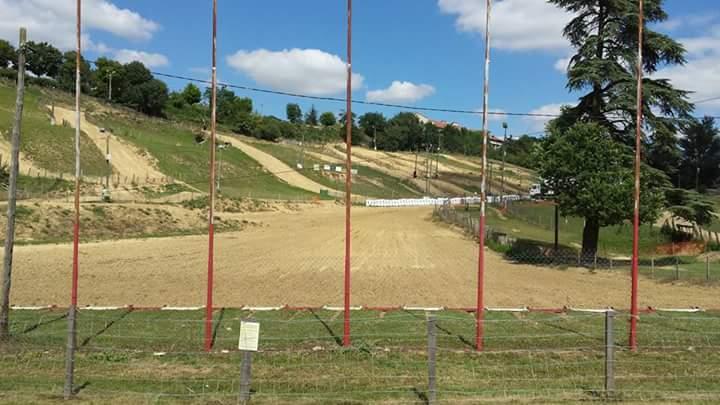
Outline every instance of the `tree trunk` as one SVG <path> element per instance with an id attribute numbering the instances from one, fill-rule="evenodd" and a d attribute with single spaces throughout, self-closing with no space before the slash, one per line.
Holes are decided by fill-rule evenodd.
<path id="1" fill-rule="evenodd" d="M 586 218 L 583 231 L 582 254 L 583 261 L 590 260 L 596 255 L 598 246 L 600 226 L 598 220 L 594 218 Z"/>

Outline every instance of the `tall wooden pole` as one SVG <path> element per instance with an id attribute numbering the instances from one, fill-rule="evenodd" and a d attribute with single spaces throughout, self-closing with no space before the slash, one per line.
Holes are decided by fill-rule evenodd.
<path id="1" fill-rule="evenodd" d="M 64 396 L 67 400 L 74 395 L 74 368 L 76 344 L 76 323 L 78 296 L 79 254 L 80 208 L 80 185 L 81 179 L 80 156 L 81 116 L 80 106 L 81 82 L 81 0 L 77 0 L 76 5 L 76 74 L 75 103 L 76 115 L 75 148 L 75 190 L 74 205 L 75 213 L 73 233 L 73 259 L 72 272 L 71 303 L 68 314 L 68 330 L 66 354 L 66 376 L 64 388 Z"/>
<path id="2" fill-rule="evenodd" d="M 483 351 L 484 322 L 484 301 L 485 243 L 486 202 L 487 196 L 486 190 L 488 165 L 487 161 L 488 131 L 489 78 L 490 70 L 490 30 L 491 0 L 486 0 L 486 21 L 485 44 L 484 78 L 482 131 L 483 135 L 482 160 L 481 193 L 481 206 L 479 224 L 479 249 L 477 291 L 476 318 L 476 351 Z"/>
<path id="3" fill-rule="evenodd" d="M 9 339 L 9 317 L 11 282 L 15 229 L 17 184 L 19 169 L 19 151 L 20 137 L 24 104 L 24 91 L 25 63 L 26 29 L 20 27 L 18 57 L 18 75 L 15 114 L 11 137 L 11 150 L 9 176 L 7 220 L 6 236 L 4 250 L 2 300 L 0 311 L 0 339 Z"/>
<path id="4" fill-rule="evenodd" d="M 210 154 L 210 175 L 209 198 L 208 231 L 209 242 L 207 276 L 207 293 L 204 347 L 206 351 L 210 351 L 212 347 L 213 294 L 214 274 L 214 217 L 216 177 L 216 112 L 217 90 L 217 67 L 216 62 L 217 40 L 217 0 L 213 0 L 212 33 L 212 59 L 211 110 L 211 131 Z"/>
<path id="5" fill-rule="evenodd" d="M 632 254 L 632 263 L 631 312 L 629 344 L 632 351 L 637 350 L 638 295 L 639 269 L 638 270 L 639 258 L 639 235 L 640 213 L 640 186 L 641 152 L 642 122 L 643 120 L 642 101 L 643 91 L 642 87 L 643 77 L 643 37 L 644 15 L 644 7 L 643 0 L 639 0 L 638 25 L 638 45 L 637 78 L 636 131 L 635 160 L 635 179 L 634 202 L 633 237 Z"/>
<path id="6" fill-rule="evenodd" d="M 352 111 L 352 0 L 347 0 L 347 77 L 346 100 L 346 170 L 345 193 L 345 251 L 344 274 L 344 321 L 343 346 L 350 346 L 351 342 L 350 333 L 350 299 L 351 253 L 351 225 L 352 159 L 351 151 L 352 145 L 352 128 L 353 124 Z"/>

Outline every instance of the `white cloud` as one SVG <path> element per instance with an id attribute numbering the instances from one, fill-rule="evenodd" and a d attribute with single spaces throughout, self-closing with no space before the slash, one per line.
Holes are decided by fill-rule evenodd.
<path id="1" fill-rule="evenodd" d="M 560 114 L 562 106 L 569 105 L 572 103 L 550 103 L 530 111 L 530 114 L 534 114 L 539 116 L 530 116 L 524 117 L 524 120 L 530 124 L 529 131 L 541 131 L 545 129 L 545 125 L 556 116 Z"/>
<path id="2" fill-rule="evenodd" d="M 392 103 L 414 103 L 435 93 L 435 87 L 425 84 L 416 84 L 404 81 L 393 81 L 388 88 L 379 90 L 368 91 L 366 95 L 366 99 L 371 102 Z"/>
<path id="3" fill-rule="evenodd" d="M 338 56 L 316 49 L 294 49 L 275 51 L 263 49 L 251 51 L 241 50 L 227 57 L 227 63 L 233 68 L 247 75 L 259 84 L 270 87 L 275 90 L 300 93 L 318 96 L 332 95 L 342 93 L 346 88 L 346 80 L 347 72 L 346 63 Z M 362 75 L 353 72 L 353 89 L 357 89 L 363 86 L 364 79 Z"/>
<path id="4" fill-rule="evenodd" d="M 673 66 L 662 69 L 652 76 L 657 79 L 664 78 L 669 79 L 675 88 L 694 92 L 690 100 L 703 100 L 720 96 L 720 24 L 704 29 L 705 35 L 696 37 L 686 38 L 678 40 L 688 49 L 688 63 L 683 66 Z M 708 114 L 720 114 L 720 100 L 714 100 L 696 105 L 699 113 Z"/>
<path id="5" fill-rule="evenodd" d="M 64 50 L 73 49 L 75 45 L 75 1 L 45 0 L 0 0 L 0 37 L 15 41 L 18 35 L 18 28 L 22 26 L 28 28 L 28 39 L 35 41 L 47 41 Z M 160 27 L 156 22 L 146 19 L 136 12 L 118 7 L 109 0 L 83 0 L 83 46 L 87 49 L 103 48 L 103 44 L 95 45 L 89 33 L 93 30 L 108 32 L 122 38 L 133 40 L 149 40 Z"/>
<path id="6" fill-rule="evenodd" d="M 166 66 L 170 63 L 167 57 L 158 53 L 150 53 L 142 51 L 126 49 L 121 49 L 113 52 L 114 57 L 118 62 L 127 63 L 135 61 L 142 62 L 146 67 L 151 68 Z"/>
<path id="7" fill-rule="evenodd" d="M 555 70 L 561 73 L 566 74 L 567 71 L 571 60 L 573 55 L 569 55 L 569 56 L 562 58 L 559 59 L 555 62 L 554 67 Z"/>
<path id="8" fill-rule="evenodd" d="M 558 7 L 549 3 L 545 0 L 504 0 L 494 4 L 491 17 L 491 39 L 494 47 L 502 49 L 517 50 L 563 50 L 568 48 L 569 44 L 562 36 L 563 27 L 571 20 L 571 15 Z M 439 8 L 443 13 L 457 15 L 456 24 L 459 30 L 484 35 L 485 29 L 485 2 L 478 0 L 438 0 Z"/>

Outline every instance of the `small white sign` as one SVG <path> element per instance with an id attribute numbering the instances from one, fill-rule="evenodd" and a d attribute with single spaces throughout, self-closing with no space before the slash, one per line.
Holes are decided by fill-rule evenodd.
<path id="1" fill-rule="evenodd" d="M 357 175 L 358 174 L 358 170 L 356 169 L 352 169 L 351 172 L 353 175 Z"/>
<path id="2" fill-rule="evenodd" d="M 301 163 L 297 163 L 297 169 L 303 169 L 303 165 Z"/>
<path id="3" fill-rule="evenodd" d="M 343 172 L 343 168 L 340 166 L 336 166 L 335 169 L 336 172 Z"/>
<path id="4" fill-rule="evenodd" d="M 331 171 L 331 166 L 329 165 L 324 165 L 323 168 L 326 171 Z"/>
<path id="5" fill-rule="evenodd" d="M 259 340 L 259 336 L 260 324 L 257 322 L 241 321 L 238 349 L 242 351 L 258 351 Z"/>
<path id="6" fill-rule="evenodd" d="M 313 170 L 316 171 L 320 171 L 320 165 L 318 164 L 314 164 L 313 166 Z"/>

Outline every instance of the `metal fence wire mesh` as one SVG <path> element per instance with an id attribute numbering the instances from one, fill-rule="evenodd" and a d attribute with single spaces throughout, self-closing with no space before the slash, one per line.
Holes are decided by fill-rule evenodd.
<path id="1" fill-rule="evenodd" d="M 604 312 L 529 312 L 525 310 L 486 313 L 485 353 L 476 353 L 473 346 L 474 314 L 461 311 L 353 311 L 353 348 L 341 348 L 342 312 L 319 309 L 290 309 L 267 311 L 220 309 L 215 314 L 213 351 L 209 353 L 202 351 L 203 311 L 126 309 L 98 311 L 81 310 L 78 318 L 77 393 L 79 400 L 119 402 L 236 402 L 240 391 L 241 354 L 237 349 L 240 320 L 252 318 L 261 324 L 260 351 L 253 353 L 250 386 L 253 403 L 330 403 L 346 401 L 394 403 L 510 401 L 581 401 L 611 398 L 633 401 L 720 401 L 720 314 L 699 312 L 676 313 L 658 312 L 641 314 L 640 352 L 632 353 L 625 347 L 629 316 L 619 313 L 614 316 L 612 343 L 608 345 Z M 0 382 L 0 400 L 31 403 L 34 397 L 58 397 L 63 383 L 65 331 L 65 310 L 14 310 L 13 340 L 0 350 L 4 377 Z M 607 350 L 610 345 L 614 354 L 612 369 L 614 390 L 607 391 Z M 429 385 L 430 352 L 434 351 L 434 385 Z"/>

